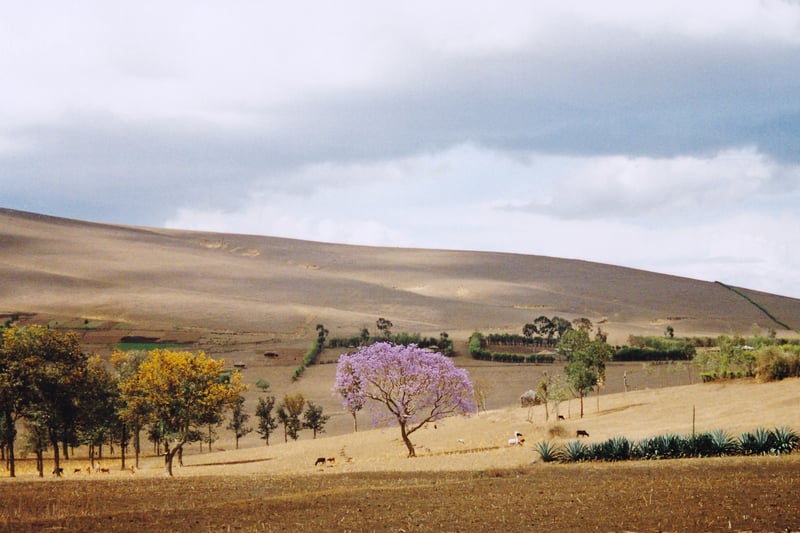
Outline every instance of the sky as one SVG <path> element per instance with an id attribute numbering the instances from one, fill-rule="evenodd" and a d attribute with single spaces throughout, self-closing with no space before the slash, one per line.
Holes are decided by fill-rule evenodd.
<path id="1" fill-rule="evenodd" d="M 582 259 L 734 285 L 800 298 L 800 0 L 680 1 L 403 1 L 274 2 L 270 1 L 0 2 L 0 207 L 101 222 L 264 235 L 377 246 L 496 251 Z"/>

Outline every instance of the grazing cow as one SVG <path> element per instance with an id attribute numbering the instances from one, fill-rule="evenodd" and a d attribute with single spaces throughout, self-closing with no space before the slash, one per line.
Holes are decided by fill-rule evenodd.
<path id="1" fill-rule="evenodd" d="M 565 417 L 562 415 L 558 415 L 558 420 L 565 420 Z"/>
<path id="2" fill-rule="evenodd" d="M 80 468 L 75 468 L 73 471 L 74 474 L 80 473 L 83 470 Z"/>
<path id="3" fill-rule="evenodd" d="M 102 473 L 110 474 L 110 468 L 102 467 L 98 470 Z"/>
<path id="4" fill-rule="evenodd" d="M 576 438 L 583 437 L 581 436 L 589 437 L 589 433 L 585 430 L 580 430 L 580 429 L 576 431 Z"/>
<path id="5" fill-rule="evenodd" d="M 331 465 L 335 464 L 335 457 L 328 457 L 326 460 L 329 465 Z"/>
<path id="6" fill-rule="evenodd" d="M 63 468 L 59 467 L 58 467 L 53 470 L 52 474 L 58 476 L 56 477 L 60 477 L 62 476 L 64 471 Z"/>
<path id="7" fill-rule="evenodd" d="M 321 464 L 325 464 L 326 460 L 326 458 L 324 457 L 320 457 L 316 459 L 314 466 L 317 466 Z"/>
<path id="8" fill-rule="evenodd" d="M 514 446 L 519 445 L 517 446 L 522 446 L 525 441 L 525 439 L 515 438 L 513 438 L 508 440 L 508 445 L 510 446 Z"/>

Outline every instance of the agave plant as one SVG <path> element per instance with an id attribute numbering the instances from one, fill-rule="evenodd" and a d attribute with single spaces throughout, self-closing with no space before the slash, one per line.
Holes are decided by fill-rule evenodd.
<path id="1" fill-rule="evenodd" d="M 568 442 L 564 447 L 562 453 L 562 459 L 566 462 L 579 462 L 587 459 L 587 446 L 582 442 L 578 440 L 574 440 Z"/>
<path id="2" fill-rule="evenodd" d="M 735 438 L 731 436 L 723 430 L 719 429 L 712 432 L 711 435 L 713 446 L 713 455 L 721 456 L 737 454 L 738 443 Z"/>
<path id="3" fill-rule="evenodd" d="M 771 432 L 774 440 L 774 453 L 781 454 L 790 453 L 800 445 L 800 435 L 789 428 L 784 426 L 785 427 L 776 428 Z"/>
<path id="4" fill-rule="evenodd" d="M 743 455 L 761 455 L 771 453 L 775 453 L 776 445 L 776 439 L 773 433 L 763 428 L 758 428 L 750 432 L 746 432 L 742 434 L 739 440 L 739 444 Z"/>
<path id="5" fill-rule="evenodd" d="M 714 443 L 714 439 L 711 433 L 700 433 L 685 437 L 683 441 L 683 452 L 682 456 L 687 457 L 706 457 L 716 455 L 716 448 Z"/>
<path id="6" fill-rule="evenodd" d="M 586 461 L 599 461 L 604 460 L 604 452 L 603 443 L 596 442 L 590 444 L 586 446 L 585 451 Z"/>
<path id="7" fill-rule="evenodd" d="M 560 447 L 550 441 L 539 441 L 534 446 L 535 451 L 538 452 L 543 462 L 547 462 L 560 461 L 562 456 Z"/>
<path id="8" fill-rule="evenodd" d="M 626 437 L 614 437 L 605 441 L 600 444 L 601 459 L 607 461 L 618 461 L 630 459 L 632 446 L 630 441 Z"/>

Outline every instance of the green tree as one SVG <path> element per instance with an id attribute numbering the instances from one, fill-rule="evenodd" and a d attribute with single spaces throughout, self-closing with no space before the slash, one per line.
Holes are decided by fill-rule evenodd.
<path id="1" fill-rule="evenodd" d="M 318 336 L 318 342 L 320 349 L 324 346 L 326 340 L 329 333 L 329 330 L 325 328 L 323 324 L 317 324 L 316 329 Z"/>
<path id="2" fill-rule="evenodd" d="M 378 330 L 382 333 L 385 338 L 389 338 L 391 334 L 391 328 L 393 327 L 393 323 L 389 320 L 381 317 L 376 321 L 376 326 Z"/>
<path id="3" fill-rule="evenodd" d="M 32 346 L 34 339 L 39 331 L 31 329 L 8 324 L 2 333 L 2 342 L 0 346 L 0 410 L 2 414 L 3 421 L 0 427 L 3 431 L 3 442 L 5 446 L 7 463 L 10 477 L 16 477 L 15 460 L 15 442 L 17 434 L 17 422 L 22 418 L 26 411 L 33 402 L 34 394 L 35 371 L 41 364 L 41 356 Z"/>
<path id="4" fill-rule="evenodd" d="M 80 401 L 81 384 L 85 382 L 87 357 L 81 352 L 77 336 L 71 332 L 61 333 L 42 326 L 30 326 L 24 327 L 12 325 L 4 329 L 0 348 L 0 410 L 2 410 L 10 459 L 10 476 L 15 477 L 14 458 L 14 439 L 16 435 L 16 422 L 23 416 L 30 419 L 32 424 L 46 433 L 53 447 L 55 468 L 60 468 L 59 443 L 63 443 L 66 457 L 69 443 L 74 442 L 77 429 Z"/>
<path id="5" fill-rule="evenodd" d="M 255 413 L 258 420 L 257 431 L 265 441 L 265 445 L 269 446 L 269 438 L 272 433 L 278 426 L 278 422 L 272 413 L 276 399 L 273 395 L 265 398 L 259 398 Z"/>
<path id="6" fill-rule="evenodd" d="M 560 340 L 568 331 L 574 330 L 570 321 L 564 318 L 558 316 L 554 316 L 551 320 L 552 327 Z"/>
<path id="7" fill-rule="evenodd" d="M 290 418 L 285 406 L 283 403 L 278 405 L 276 413 L 278 420 L 283 427 L 284 437 L 284 443 L 288 442 L 289 424 Z"/>
<path id="8" fill-rule="evenodd" d="M 231 412 L 231 417 L 227 429 L 233 431 L 235 436 L 235 449 L 238 449 L 239 439 L 253 431 L 252 427 L 247 425 L 247 421 L 249 420 L 249 414 L 245 411 L 244 406 L 245 398 L 240 395 L 233 405 Z"/>
<path id="9" fill-rule="evenodd" d="M 151 425 L 160 426 L 165 436 L 165 462 L 168 474 L 172 477 L 172 465 L 176 453 L 181 453 L 184 445 L 198 428 L 204 426 L 210 416 L 221 413 L 225 408 L 232 407 L 244 390 L 239 372 L 232 374 L 229 379 L 221 379 L 224 369 L 224 362 L 211 359 L 202 352 L 195 353 L 183 351 L 153 350 L 131 378 L 121 383 L 121 391 L 130 411 L 143 414 Z M 171 448 L 171 439 L 175 444 Z"/>
<path id="10" fill-rule="evenodd" d="M 538 329 L 536 325 L 532 323 L 526 323 L 523 327 L 522 331 L 524 336 L 527 338 L 529 343 L 532 343 L 533 336 L 539 333 Z"/>
<path id="11" fill-rule="evenodd" d="M 81 442 L 89 446 L 90 464 L 93 464 L 96 450 L 102 454 L 102 445 L 109 442 L 116 437 L 121 444 L 122 468 L 125 468 L 125 460 L 126 448 L 129 440 L 127 426 L 121 415 L 122 403 L 118 380 L 106 369 L 105 363 L 98 355 L 88 359 L 85 379 L 80 385 L 80 423 L 79 433 Z"/>
<path id="12" fill-rule="evenodd" d="M 557 352 L 566 358 L 567 362 L 565 373 L 570 384 L 576 392 L 580 399 L 581 411 L 581 419 L 584 412 L 583 399 L 593 388 L 601 385 L 605 378 L 605 363 L 610 360 L 614 350 L 607 344 L 598 340 L 591 340 L 586 330 L 571 330 L 566 333 L 557 346 Z"/>
<path id="13" fill-rule="evenodd" d="M 552 339 L 555 334 L 556 329 L 552 321 L 546 316 L 543 315 L 534 320 L 534 325 L 536 328 L 540 335 L 547 337 L 548 339 Z"/>
<path id="14" fill-rule="evenodd" d="M 313 438 L 315 439 L 318 432 L 320 433 L 324 432 L 324 427 L 331 416 L 324 415 L 322 406 L 316 405 L 312 401 L 308 401 L 306 407 L 303 417 L 303 427 L 313 431 Z"/>
<path id="15" fill-rule="evenodd" d="M 146 418 L 144 414 L 131 411 L 122 397 L 121 390 L 118 397 L 117 414 L 123 426 L 124 431 L 128 431 L 133 439 L 135 459 L 135 467 L 139 469 L 139 461 L 141 450 L 141 442 L 140 437 L 142 429 L 146 423 Z M 143 350 L 135 350 L 127 351 L 117 350 L 111 354 L 110 360 L 116 371 L 116 381 L 118 386 L 136 374 L 140 365 L 147 357 L 147 352 Z M 124 467 L 124 452 L 123 454 L 123 469 Z"/>

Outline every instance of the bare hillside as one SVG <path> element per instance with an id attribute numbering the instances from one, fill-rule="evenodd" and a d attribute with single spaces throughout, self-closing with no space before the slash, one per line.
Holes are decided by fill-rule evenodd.
<path id="1" fill-rule="evenodd" d="M 264 332 L 283 339 L 306 338 L 321 321 L 335 334 L 352 334 L 362 327 L 373 327 L 377 316 L 392 319 L 396 330 L 437 334 L 442 331 L 466 335 L 473 330 L 517 330 L 540 315 L 588 318 L 622 340 L 630 333 L 657 333 L 671 324 L 679 334 L 713 334 L 751 331 L 753 324 L 780 329 L 753 301 L 769 311 L 779 321 L 798 328 L 800 300 L 742 289 L 751 301 L 720 284 L 583 261 L 511 254 L 347 246 L 260 236 L 220 234 L 97 224 L 1 209 L 0 214 L 0 313 L 18 312 L 106 321 L 160 329 L 193 328 Z"/>

